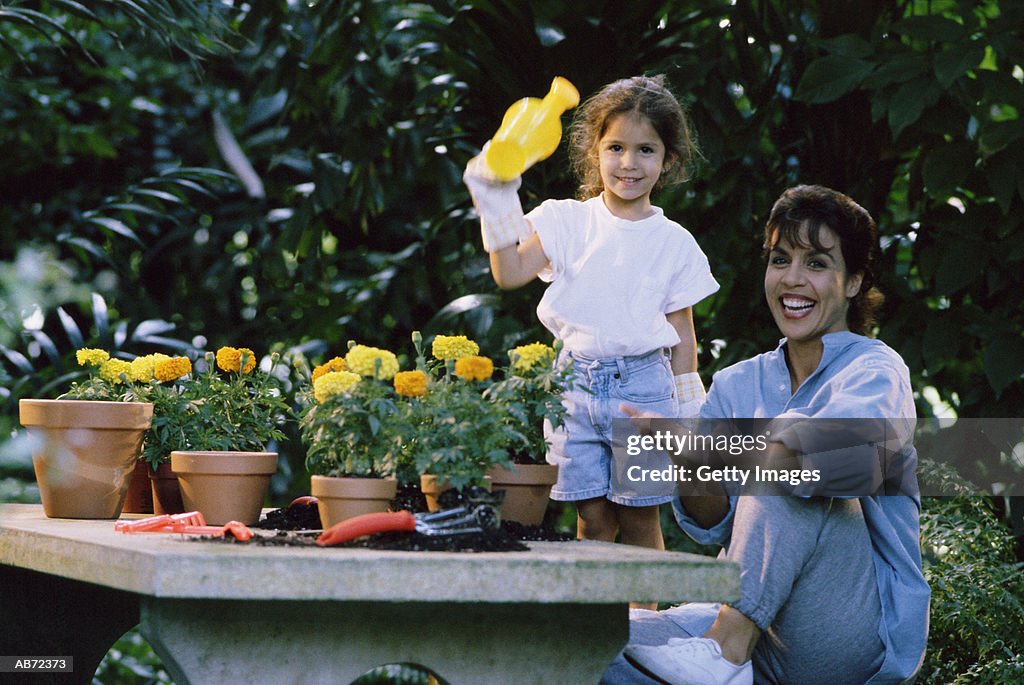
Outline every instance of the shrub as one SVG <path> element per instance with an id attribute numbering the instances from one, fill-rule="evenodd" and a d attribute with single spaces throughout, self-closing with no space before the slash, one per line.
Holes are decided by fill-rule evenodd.
<path id="1" fill-rule="evenodd" d="M 926 684 L 965 685 L 1009 685 L 1024 682 L 1024 576 L 1024 565 L 1014 558 L 1014 537 L 993 510 L 991 499 L 985 497 L 925 498 L 921 521 L 925 575 L 932 589 L 931 621 L 928 649 L 919 682 Z"/>

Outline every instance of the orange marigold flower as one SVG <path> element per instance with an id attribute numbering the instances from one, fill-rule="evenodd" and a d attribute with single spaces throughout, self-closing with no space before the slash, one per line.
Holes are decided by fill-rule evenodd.
<path id="1" fill-rule="evenodd" d="M 408 397 L 417 397 L 425 395 L 427 392 L 428 379 L 424 372 L 419 370 L 412 371 L 402 371 L 395 374 L 394 381 L 394 387 L 396 392 L 400 395 Z"/>
<path id="2" fill-rule="evenodd" d="M 158 382 L 163 382 L 175 380 L 191 373 L 192 369 L 191 361 L 186 357 L 176 357 L 158 361 L 154 367 L 154 377 Z"/>
<path id="3" fill-rule="evenodd" d="M 474 380 L 481 381 L 489 379 L 493 375 L 494 368 L 492 360 L 486 357 L 474 355 L 470 355 L 461 358 L 456 361 L 454 370 L 456 375 L 466 380 Z"/>
<path id="4" fill-rule="evenodd" d="M 317 379 L 330 372 L 338 372 L 347 370 L 347 367 L 344 358 L 336 356 L 323 364 L 316 366 L 312 372 L 311 380 L 315 382 Z"/>
<path id="5" fill-rule="evenodd" d="M 236 372 L 241 371 L 244 375 L 249 373 L 256 367 L 256 359 L 253 351 L 247 348 L 237 348 L 226 346 L 217 350 L 216 357 L 217 367 L 226 372 Z M 243 355 L 246 357 L 244 368 L 240 368 Z"/>
<path id="6" fill-rule="evenodd" d="M 156 353 L 138 357 L 131 361 L 131 369 L 128 380 L 145 383 L 151 380 L 155 377 L 155 367 L 158 362 L 170 359 L 168 355 L 160 353 Z"/>

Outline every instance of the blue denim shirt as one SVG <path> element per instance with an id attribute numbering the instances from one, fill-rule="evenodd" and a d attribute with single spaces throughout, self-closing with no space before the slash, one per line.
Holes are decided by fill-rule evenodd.
<path id="1" fill-rule="evenodd" d="M 780 416 L 799 417 L 912 419 L 916 417 L 908 369 L 898 354 L 882 342 L 847 332 L 824 335 L 822 358 L 816 371 L 793 393 L 785 357 L 785 339 L 773 350 L 717 372 L 700 415 L 705 418 L 771 418 Z M 897 683 L 917 671 L 923 659 L 927 636 L 930 592 L 922 572 L 919 536 L 920 498 L 903 495 L 860 497 L 874 553 L 873 558 L 882 610 L 879 635 L 887 651 L 880 669 L 869 684 Z M 730 496 L 730 513 L 710 530 L 698 526 L 687 514 L 677 498 L 674 503 L 676 519 L 685 532 L 698 543 L 728 546 L 737 496 Z"/>

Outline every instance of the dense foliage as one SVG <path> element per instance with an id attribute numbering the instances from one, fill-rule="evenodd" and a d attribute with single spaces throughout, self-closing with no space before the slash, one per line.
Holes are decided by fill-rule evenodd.
<path id="1" fill-rule="evenodd" d="M 1014 557 L 1014 539 L 1000 522 L 989 501 L 983 498 L 965 497 L 961 498 L 932 498 L 927 502 L 922 521 L 926 576 L 932 589 L 932 603 L 929 646 L 921 678 L 921 682 L 957 685 L 980 684 L 994 685 L 1024 682 L 1024 565 Z"/>
<path id="2" fill-rule="evenodd" d="M 500 293 L 491 281 L 460 171 L 518 97 L 543 94 L 556 73 L 571 79 L 585 96 L 612 79 L 639 73 L 663 73 L 688 106 L 702 145 L 704 159 L 691 182 L 654 200 L 695 234 L 723 288 L 694 311 L 704 374 L 774 345 L 777 333 L 763 304 L 759 231 L 774 198 L 789 184 L 816 181 L 847 192 L 873 212 L 883 231 L 885 306 L 878 335 L 907 359 L 923 416 L 942 408 L 970 417 L 1024 416 L 1024 310 L 1018 302 L 1024 279 L 1024 123 L 1024 3 L 1007 0 L 639 0 L 632 1 L 502 0 L 189 2 L 176 0 L 13 1 L 0 14 L 0 145 L 5 150 L 0 187 L 0 435 L 16 429 L 16 399 L 60 393 L 79 374 L 71 355 L 82 346 L 131 355 L 159 351 L 190 354 L 241 339 L 258 349 L 318 357 L 352 339 L 399 348 L 413 330 L 463 332 L 493 350 L 546 338 L 533 313 L 540 285 Z M 525 174 L 522 196 L 529 207 L 548 197 L 573 195 L 574 186 L 562 151 Z M 8 475 L 30 474 L 17 440 L 0 444 L 0 496 L 33 496 Z M 932 630 L 977 634 L 952 609 Z M 281 445 L 301 473 L 302 446 L 296 438 Z M 963 606 L 1004 606 L 1002 596 L 963 598 Z M 998 657 L 999 645 L 965 641 L 965 648 Z M 1019 570 L 987 565 L 999 578 L 1019 584 Z M 1024 636 L 1006 638 L 1020 654 Z M 937 579 L 960 571 L 936 566 Z M 986 514 L 984 527 L 1003 525 Z"/>
<path id="3" fill-rule="evenodd" d="M 566 2 L 290 3 L 282 1 L 235 8 L 211 3 L 182 17 L 182 25 L 203 27 L 206 38 L 183 53 L 181 36 L 147 41 L 154 28 L 113 12 L 121 2 L 100 3 L 103 23 L 70 12 L 71 3 L 41 3 L 64 29 L 39 32 L 2 18 L 2 141 L 10 160 L 0 172 L 0 258 L 13 261 L 25 244 L 48 249 L 103 297 L 119 320 L 166 320 L 186 342 L 201 330 L 213 345 L 242 337 L 268 348 L 304 344 L 314 353 L 352 338 L 394 347 L 414 329 L 458 328 L 497 349 L 542 335 L 532 312 L 539 285 L 503 294 L 491 282 L 459 171 L 516 97 L 545 93 L 552 74 L 564 74 L 586 94 L 610 79 L 638 72 L 663 72 L 688 105 L 702 142 L 704 161 L 691 183 L 655 199 L 698 237 L 723 288 L 695 312 L 705 374 L 773 344 L 776 334 L 760 296 L 759 229 L 774 197 L 793 182 L 822 182 L 852 194 L 879 218 L 885 240 L 887 306 L 879 334 L 907 358 L 919 390 L 969 416 L 1016 415 L 1024 409 L 1024 321 L 1015 297 L 1024 247 L 1017 225 L 1024 191 L 1024 131 L 1020 123 L 1023 7 L 1012 2 L 868 2 L 852 13 L 845 2 L 694 2 L 576 3 Z M 574 193 L 561 152 L 525 175 L 525 203 Z M 44 332 L 67 354 L 56 316 L 28 330 L 28 344 Z M 41 346 L 12 344 L 36 368 Z M 4 344 L 22 326 L 8 306 Z M 66 313 L 91 313 L 79 294 Z M 8 357 L 7 373 L 24 371 Z"/>

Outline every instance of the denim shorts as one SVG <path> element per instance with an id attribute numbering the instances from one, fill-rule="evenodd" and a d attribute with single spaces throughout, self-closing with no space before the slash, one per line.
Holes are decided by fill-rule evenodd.
<path id="1" fill-rule="evenodd" d="M 627 418 L 619 407 L 624 403 L 640 410 L 670 417 L 676 416 L 677 406 L 668 350 L 659 349 L 640 356 L 593 359 L 571 352 L 563 355 L 572 359 L 574 371 L 574 387 L 563 396 L 568 411 L 563 426 L 554 432 L 547 424 L 544 432 L 549 444 L 547 461 L 559 466 L 558 480 L 550 494 L 551 500 L 574 501 L 603 497 L 618 504 L 633 506 L 650 506 L 672 501 L 671 496 L 641 496 L 616 492 L 611 474 L 612 464 L 612 419 Z"/>

